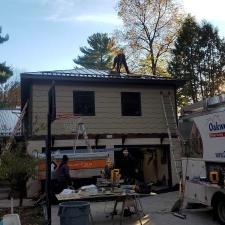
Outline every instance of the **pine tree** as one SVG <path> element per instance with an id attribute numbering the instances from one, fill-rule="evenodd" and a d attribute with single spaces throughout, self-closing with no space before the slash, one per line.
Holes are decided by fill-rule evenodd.
<path id="1" fill-rule="evenodd" d="M 7 67 L 5 63 L 0 63 L 0 84 L 4 83 L 9 77 L 13 75 L 13 73 L 10 68 L 11 67 Z M 5 43 L 3 42 L 8 41 L 9 37 L 9 35 L 8 34 L 4 36 L 1 36 L 1 35 L 2 30 L 0 26 L 0 44 Z"/>
<path id="2" fill-rule="evenodd" d="M 114 45 L 114 43 L 113 39 L 109 38 L 107 34 L 105 33 L 96 33 L 88 37 L 87 41 L 89 46 L 87 47 L 81 47 L 80 50 L 83 54 L 82 56 L 78 56 L 77 59 L 72 60 L 77 64 L 87 68 L 104 69 L 110 69 L 112 65 L 112 53 Z"/>
<path id="3" fill-rule="evenodd" d="M 175 47 L 172 51 L 172 59 L 169 65 L 169 71 L 174 78 L 184 79 L 187 80 L 186 84 L 183 88 L 182 95 L 186 97 L 186 101 L 190 101 L 197 102 L 198 84 L 198 79 L 196 67 L 197 53 L 197 46 L 199 30 L 200 29 L 197 23 L 192 16 L 188 16 L 185 20 L 175 42 Z"/>
<path id="4" fill-rule="evenodd" d="M 189 16 L 185 20 L 175 42 L 175 46 L 172 52 L 172 57 L 168 69 L 172 76 L 172 77 L 186 80 L 186 84 L 180 91 L 179 99 L 183 101 L 179 103 L 182 105 L 188 102 L 196 102 L 205 98 L 219 93 L 222 82 L 224 82 L 225 54 L 225 45 L 224 40 L 219 37 L 218 32 L 210 23 L 204 22 L 202 24 L 198 24 L 193 17 Z"/>
<path id="5" fill-rule="evenodd" d="M 0 84 L 1 84 L 5 83 L 7 79 L 13 75 L 13 73 L 11 69 L 9 69 L 11 68 L 5 65 L 7 64 L 3 63 L 0 63 Z"/>
<path id="6" fill-rule="evenodd" d="M 221 85 L 224 81 L 224 76 L 225 70 L 224 72 L 225 60 L 225 44 L 224 40 L 220 39 L 217 29 L 213 27 L 209 22 L 204 21 L 201 28 L 199 41 L 200 43 L 200 47 L 201 61 L 199 73 L 201 73 L 201 77 L 200 84 L 202 86 L 202 97 L 207 97 L 215 95 L 220 93 L 220 89 Z"/>

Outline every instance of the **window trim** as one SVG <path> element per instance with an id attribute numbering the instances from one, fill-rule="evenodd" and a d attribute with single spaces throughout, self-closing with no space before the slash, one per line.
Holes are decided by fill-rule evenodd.
<path id="1" fill-rule="evenodd" d="M 96 112 L 95 114 L 95 91 L 81 90 L 74 90 L 73 93 L 73 113 L 76 114 L 83 116 L 95 116 Z M 92 93 L 93 95 L 93 112 L 89 114 L 85 114 L 77 113 L 75 109 L 75 95 L 76 91 L 77 93 L 81 92 L 85 92 Z"/>
<path id="2" fill-rule="evenodd" d="M 142 116 L 142 109 L 141 96 L 141 92 L 136 92 L 122 91 L 124 92 L 120 92 L 121 100 L 121 116 L 122 116 L 137 117 Z M 135 93 L 139 95 L 139 105 L 138 109 L 139 113 L 138 115 L 124 115 L 123 104 L 123 96 L 122 98 L 123 93 Z"/>

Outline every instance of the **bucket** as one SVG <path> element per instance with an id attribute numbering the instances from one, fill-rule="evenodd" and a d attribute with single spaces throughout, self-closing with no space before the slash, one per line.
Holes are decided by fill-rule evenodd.
<path id="1" fill-rule="evenodd" d="M 11 224 L 16 225 L 21 225 L 20 219 L 18 214 L 8 214 L 3 216 L 3 220 L 1 222 L 0 220 L 0 225 L 13 225 Z"/>
<path id="2" fill-rule="evenodd" d="M 60 203 L 59 205 L 58 216 L 60 216 L 60 225 L 76 225 L 80 224 L 85 225 L 89 225 L 90 204 L 88 202 L 82 201 L 70 201 L 68 202 Z"/>

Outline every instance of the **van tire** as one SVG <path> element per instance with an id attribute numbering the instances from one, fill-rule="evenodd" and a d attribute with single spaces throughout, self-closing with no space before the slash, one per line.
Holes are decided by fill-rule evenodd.
<path id="1" fill-rule="evenodd" d="M 214 209 L 216 213 L 217 218 L 220 222 L 220 224 L 225 225 L 225 197 L 224 197 L 220 199 L 219 199 L 214 206 L 215 207 Z"/>

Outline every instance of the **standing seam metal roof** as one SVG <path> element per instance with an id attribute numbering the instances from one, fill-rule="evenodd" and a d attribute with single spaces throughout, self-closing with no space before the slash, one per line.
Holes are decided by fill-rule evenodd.
<path id="1" fill-rule="evenodd" d="M 33 79 L 36 76 L 55 76 L 68 77 L 72 77 L 91 78 L 110 78 L 125 79 L 129 79 L 148 80 L 173 80 L 175 81 L 177 79 L 173 79 L 169 77 L 165 77 L 149 75 L 133 74 L 128 74 L 122 73 L 112 72 L 108 70 L 88 69 L 84 68 L 74 68 L 76 69 L 66 70 L 59 70 L 49 71 L 29 72 L 24 73 L 21 75 L 33 75 Z"/>

